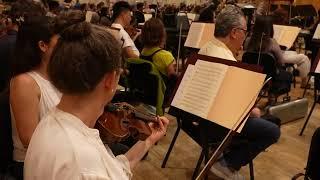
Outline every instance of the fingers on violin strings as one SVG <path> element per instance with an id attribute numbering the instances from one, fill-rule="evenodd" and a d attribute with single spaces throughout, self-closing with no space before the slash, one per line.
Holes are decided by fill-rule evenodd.
<path id="1" fill-rule="evenodd" d="M 164 122 L 162 118 L 160 118 L 159 122 L 159 126 L 160 130 L 166 131 L 165 130 Z"/>

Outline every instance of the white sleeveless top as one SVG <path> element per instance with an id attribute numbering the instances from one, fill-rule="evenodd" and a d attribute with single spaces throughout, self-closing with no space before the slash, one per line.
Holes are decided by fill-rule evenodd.
<path id="1" fill-rule="evenodd" d="M 39 118 L 40 120 L 54 107 L 59 103 L 62 95 L 51 83 L 51 82 L 47 80 L 42 77 L 37 73 L 33 71 L 26 73 L 33 78 L 39 87 L 40 89 L 41 94 L 39 104 Z M 19 137 L 18 132 L 17 130 L 14 116 L 11 109 L 12 134 L 14 148 L 13 153 L 13 159 L 18 162 L 24 162 L 25 157 L 27 150 L 23 145 Z"/>

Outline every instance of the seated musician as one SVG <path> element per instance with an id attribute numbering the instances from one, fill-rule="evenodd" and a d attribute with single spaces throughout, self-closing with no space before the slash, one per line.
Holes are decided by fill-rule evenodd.
<path id="1" fill-rule="evenodd" d="M 142 41 L 144 46 L 142 50 L 140 58 L 153 62 L 158 69 L 161 74 L 166 77 L 169 77 L 176 74 L 175 69 L 175 59 L 171 53 L 171 52 L 164 50 L 163 48 L 165 44 L 166 40 L 166 32 L 163 24 L 161 20 L 156 18 L 152 18 L 146 22 L 143 27 L 141 35 Z"/>
<path id="2" fill-rule="evenodd" d="M 255 24 L 252 35 L 246 41 L 244 49 L 248 51 L 259 52 L 261 47 L 261 52 L 265 53 L 269 53 L 273 54 L 279 64 L 283 64 L 287 63 L 296 64 L 300 74 L 302 80 L 301 87 L 305 87 L 307 82 L 307 77 L 310 70 L 311 63 L 309 59 L 306 55 L 296 53 L 296 51 L 282 51 L 279 44 L 277 42 L 273 37 L 274 32 L 273 27 L 272 18 L 269 16 L 257 16 L 256 19 Z"/>
<path id="3" fill-rule="evenodd" d="M 146 60 L 153 62 L 161 74 L 165 83 L 167 87 L 166 93 L 166 97 L 170 96 L 171 92 L 175 86 L 176 80 L 176 69 L 175 71 L 176 64 L 175 59 L 172 54 L 172 53 L 163 49 L 166 41 L 166 33 L 164 25 L 160 19 L 156 18 L 152 18 L 146 22 L 143 27 L 141 35 L 142 42 L 144 46 L 142 50 L 140 58 Z"/>
<path id="4" fill-rule="evenodd" d="M 137 3 L 136 7 L 137 9 L 138 10 L 134 11 L 134 16 L 136 20 L 136 22 L 137 24 L 142 23 L 146 22 L 145 21 L 144 12 L 143 14 L 144 7 L 144 3 Z"/>
<path id="5" fill-rule="evenodd" d="M 135 39 L 131 39 L 130 35 L 126 32 L 124 28 L 130 25 L 131 19 L 132 19 L 131 14 L 131 7 L 128 2 L 122 1 L 118 1 L 120 2 L 115 3 L 113 7 L 113 13 L 112 20 L 113 22 L 112 27 L 120 29 L 120 35 L 123 42 L 122 46 L 124 55 L 124 57 L 129 58 L 138 58 L 140 54 L 139 50 L 137 48 L 134 43 Z"/>
<path id="6" fill-rule="evenodd" d="M 91 24 L 86 22 L 82 22 L 71 26 L 60 33 L 60 38 L 50 60 L 48 67 L 48 71 L 49 77 L 55 87 L 63 94 L 60 102 L 45 118 L 41 120 L 34 133 L 30 142 L 25 161 L 24 175 L 26 180 L 32 180 L 55 179 L 59 180 L 80 179 L 94 179 L 109 180 L 130 179 L 132 175 L 131 169 L 136 165 L 150 148 L 154 144 L 165 134 L 169 120 L 164 117 L 157 118 L 157 123 L 149 125 L 153 133 L 146 140 L 137 142 L 126 154 L 115 157 L 109 149 L 106 149 L 100 138 L 98 130 L 93 128 L 97 120 L 104 110 L 105 106 L 114 96 L 122 69 L 121 46 L 113 36 L 103 28 Z"/>
<path id="7" fill-rule="evenodd" d="M 24 22 L 20 25 L 16 43 L 15 56 L 12 63 L 12 73 L 13 75 L 10 81 L 10 101 L 11 113 L 12 135 L 14 149 L 13 154 L 14 166 L 12 167 L 18 179 L 23 179 L 23 164 L 31 137 L 41 119 L 49 112 L 52 107 L 56 106 L 59 102 L 62 94 L 53 86 L 49 80 L 47 72 L 47 67 L 50 57 L 59 37 L 56 33 L 59 33 L 64 27 L 73 23 L 85 20 L 85 16 L 81 12 L 73 11 L 70 10 L 59 15 L 53 28 L 50 18 L 45 16 L 44 14 L 27 15 Z M 32 4 L 30 4 L 30 8 L 32 8 Z M 72 20 L 68 16 L 72 16 Z"/>
<path id="8" fill-rule="evenodd" d="M 224 152 L 223 156 L 215 163 L 211 169 L 217 176 L 226 179 L 241 179 L 241 175 L 238 172 L 241 167 L 246 165 L 256 157 L 259 153 L 263 151 L 278 140 L 280 136 L 280 130 L 278 126 L 259 117 L 260 113 L 258 109 L 254 109 L 247 121 L 242 131 L 239 135 L 240 139 L 245 139 L 246 143 L 241 143 L 235 147 L 229 147 L 227 152 Z M 214 39 L 212 39 L 200 49 L 199 54 L 236 61 L 234 57 L 240 49 L 246 36 L 247 27 L 246 20 L 241 9 L 234 6 L 227 5 L 217 17 L 215 25 Z M 212 136 L 216 136 L 213 133 Z M 232 140 L 236 142 L 236 139 Z"/>

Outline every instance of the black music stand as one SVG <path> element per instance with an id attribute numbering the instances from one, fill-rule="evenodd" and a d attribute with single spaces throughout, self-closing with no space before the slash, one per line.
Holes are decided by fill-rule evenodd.
<path id="1" fill-rule="evenodd" d="M 306 17 L 307 16 L 317 16 L 317 12 L 313 5 L 309 4 L 311 5 L 297 5 L 293 7 L 292 12 L 293 16 L 302 16 Z"/>
<path id="2" fill-rule="evenodd" d="M 193 173 L 192 179 L 195 179 L 197 175 L 201 165 L 201 164 L 205 158 L 205 163 L 209 161 L 209 151 L 211 147 L 217 148 L 223 138 L 224 137 L 219 137 L 214 140 L 208 139 L 208 125 L 209 121 L 174 107 L 170 107 L 169 113 L 177 118 L 177 129 L 171 142 L 162 164 L 160 167 L 165 168 L 167 162 L 176 140 L 179 134 L 181 129 L 186 130 L 186 133 L 202 147 L 201 155 L 200 156 L 195 169 Z M 195 64 L 198 59 L 225 64 L 231 66 L 236 66 L 244 69 L 251 70 L 258 72 L 262 72 L 262 68 L 256 65 L 252 65 L 225 60 L 220 59 L 197 54 L 193 54 L 188 60 L 186 64 L 186 68 L 190 64 Z M 199 123 L 198 129 L 200 130 L 196 132 L 199 136 L 195 136 L 192 129 L 188 130 L 184 129 L 184 124 L 188 124 L 188 120 L 191 125 L 193 121 Z M 178 81 L 174 92 L 170 102 L 172 101 L 181 81 L 184 74 L 186 70 L 184 70 Z M 221 134 L 226 135 L 225 129 L 220 126 L 215 124 L 217 127 L 217 134 Z M 254 180 L 253 163 L 249 163 L 250 173 L 251 180 Z M 237 133 L 233 132 L 232 136 Z"/>
<path id="3" fill-rule="evenodd" d="M 255 11 L 257 8 L 253 6 L 251 8 L 250 6 L 248 7 L 246 6 L 250 4 L 237 4 L 242 10 L 245 16 L 246 16 L 247 22 L 247 31 L 250 32 L 251 32 L 252 21 L 253 19 L 253 15 L 255 12 Z"/>
<path id="4" fill-rule="evenodd" d="M 312 66 L 311 71 L 310 71 L 308 80 L 307 84 L 308 84 L 312 76 L 314 77 L 314 102 L 309 113 L 305 122 L 301 130 L 299 135 L 302 136 L 303 133 L 307 125 L 312 114 L 316 104 L 319 103 L 320 103 L 320 73 L 315 72 L 316 69 L 318 65 L 320 57 L 320 51 L 318 51 L 318 54 Z M 304 97 L 306 92 L 307 88 L 304 89 L 303 97 Z"/>

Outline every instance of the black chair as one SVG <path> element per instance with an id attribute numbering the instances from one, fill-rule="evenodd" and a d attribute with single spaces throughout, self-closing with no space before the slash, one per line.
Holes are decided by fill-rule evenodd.
<path id="1" fill-rule="evenodd" d="M 275 98 L 275 103 L 277 102 L 277 98 L 281 95 L 286 95 L 283 99 L 284 102 L 289 101 L 290 99 L 289 93 L 291 89 L 292 75 L 292 74 L 286 71 L 286 67 L 280 66 L 277 62 L 275 58 L 272 54 L 268 53 L 249 52 L 245 52 L 242 58 L 242 62 L 250 64 L 255 64 L 259 65 L 263 67 L 263 71 L 267 76 L 267 78 L 271 77 L 272 78 L 271 83 L 268 84 L 267 89 L 268 95 L 273 95 Z"/>
<path id="2" fill-rule="evenodd" d="M 296 180 L 300 177 L 304 176 L 304 180 L 319 180 L 320 178 L 319 168 L 320 166 L 320 158 L 319 154 L 320 148 L 320 128 L 318 128 L 314 133 L 312 137 L 311 143 L 309 151 L 308 159 L 306 168 L 305 173 L 300 173 L 296 175 L 292 178 L 292 180 Z"/>
<path id="3" fill-rule="evenodd" d="M 319 103 L 320 103 L 320 74 L 317 74 L 313 73 L 314 79 L 314 102 L 309 113 L 303 126 L 301 130 L 299 135 L 302 136 L 303 133 L 306 127 L 313 112 L 316 104 Z"/>
<path id="4" fill-rule="evenodd" d="M 165 92 L 166 88 L 164 80 L 162 78 L 160 73 L 154 65 L 153 63 L 142 59 L 135 59 L 131 58 L 127 60 L 129 73 L 127 77 L 128 89 L 129 89 L 130 99 L 137 102 L 141 102 L 148 105 L 155 106 L 157 115 L 164 115 L 164 109 L 163 104 L 164 106 Z"/>
<path id="5" fill-rule="evenodd" d="M 177 26 L 176 18 L 176 14 L 172 13 L 174 14 L 163 14 L 163 22 L 166 29 L 166 30 L 171 32 L 172 31 L 176 31 L 176 24 Z"/>
<path id="6" fill-rule="evenodd" d="M 11 119 L 9 101 L 9 92 L 8 90 L 4 90 L 4 91 L 0 93 L 0 144 L 1 149 L 0 158 L 0 176 L 1 178 L 1 174 L 6 174 L 9 166 L 13 161 L 12 157 L 13 153 L 13 148 L 11 123 Z"/>
<path id="7" fill-rule="evenodd" d="M 192 176 L 192 180 L 196 178 L 199 172 L 201 164 L 208 162 L 210 156 L 210 152 L 216 149 L 220 144 L 223 139 L 227 133 L 226 129 L 223 127 L 203 119 L 189 113 L 184 112 L 173 107 L 171 107 L 168 113 L 176 117 L 177 121 L 177 128 L 164 159 L 161 166 L 162 168 L 166 168 L 165 167 L 170 155 L 181 129 L 190 137 L 202 148 L 201 152 Z M 254 180 L 253 162 L 249 162 L 250 174 L 250 180 Z M 214 128 L 214 134 L 211 133 Z"/>

